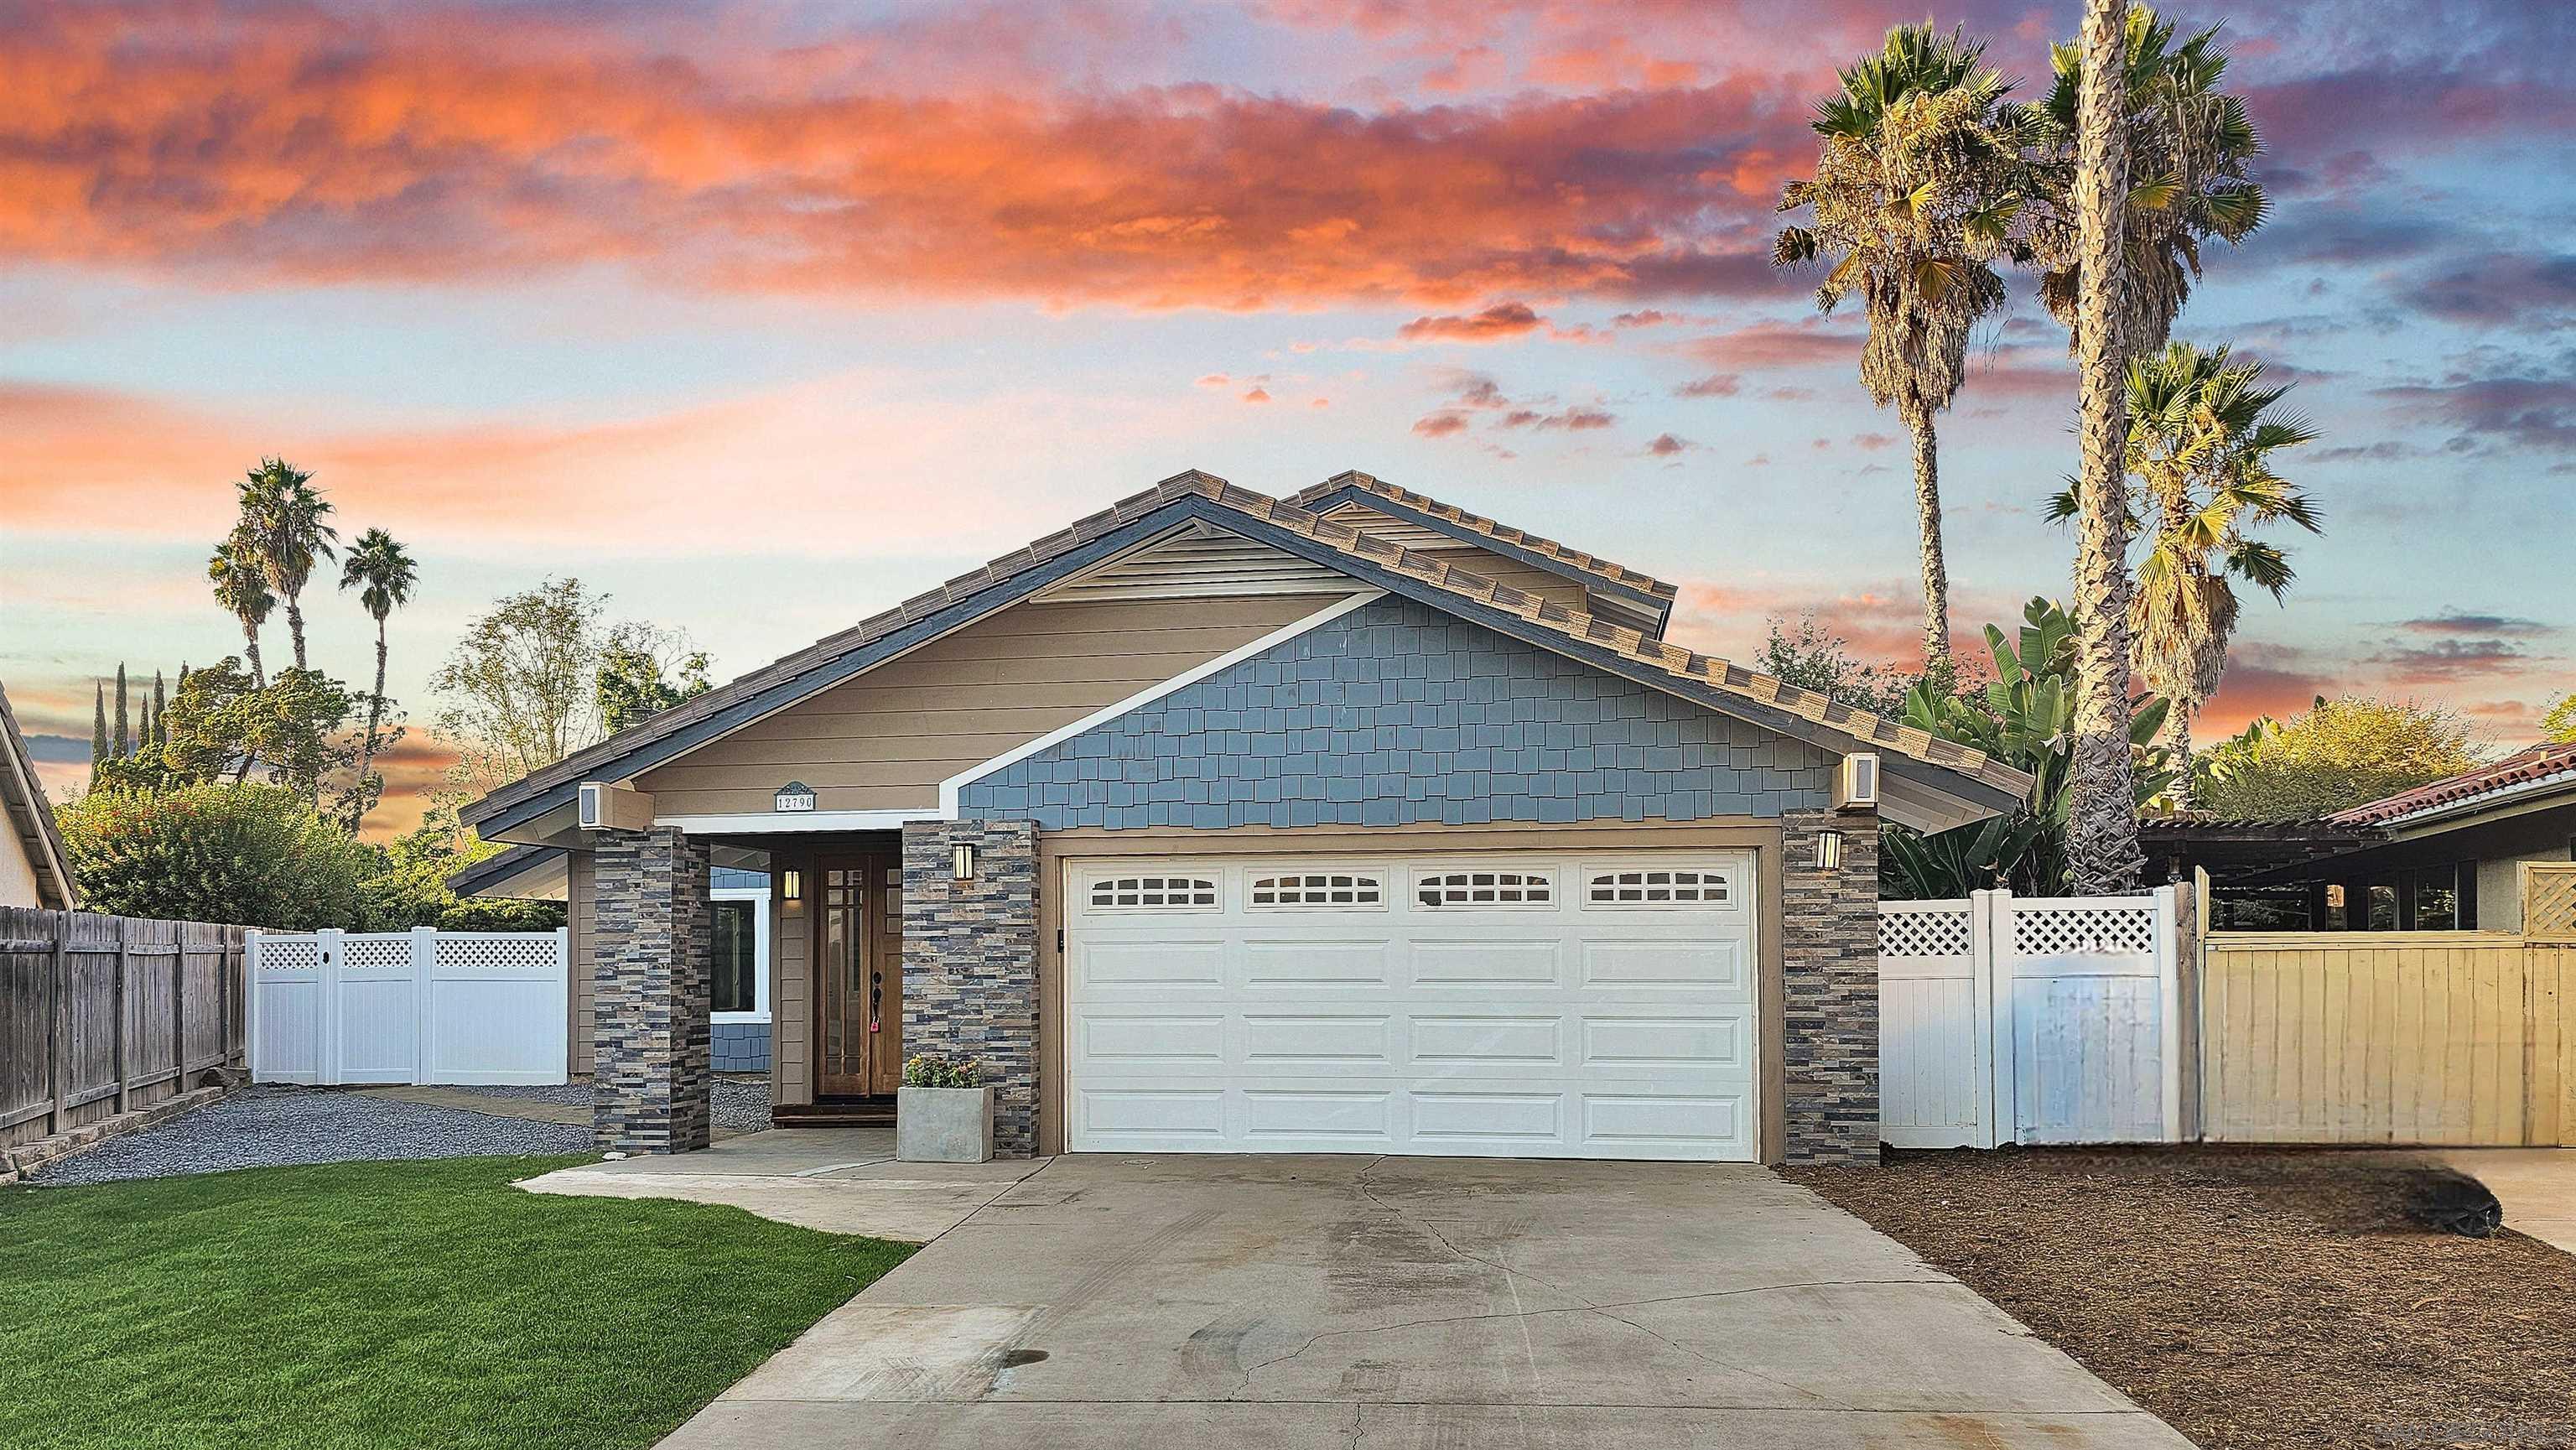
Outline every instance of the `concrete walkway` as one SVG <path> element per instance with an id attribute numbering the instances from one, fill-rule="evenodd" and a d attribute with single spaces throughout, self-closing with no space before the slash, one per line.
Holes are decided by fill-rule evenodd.
<path id="1" fill-rule="evenodd" d="M 919 1243 L 935 1239 L 1043 1166 L 1046 1160 L 1011 1160 L 975 1165 L 896 1164 L 891 1127 L 816 1129 L 776 1129 L 724 1139 L 706 1151 L 679 1155 L 636 1157 L 559 1170 L 518 1185 L 528 1191 L 568 1195 L 676 1199 L 736 1206 L 765 1217 L 819 1230 Z"/>
<path id="2" fill-rule="evenodd" d="M 2446 1164 L 2480 1179 L 2497 1197 L 2504 1210 L 2504 1226 L 2576 1255 L 2576 1148 L 2448 1150 L 2438 1155 Z"/>
<path id="3" fill-rule="evenodd" d="M 1208 1446 L 1746 1447 L 1827 1446 L 2189 1450 L 2186 1441 L 1973 1293 L 1858 1221 L 1757 1167 L 1342 1157 L 1080 1157 L 941 1178 L 955 1201 L 990 1194 L 904 1265 L 831 1315 L 673 1434 L 673 1448 L 1048 1445 L 1053 1450 L 1204 1450 Z M 865 1195 L 876 1213 L 920 1193 L 911 1167 L 864 1163 L 761 1184 L 773 1211 L 822 1214 L 812 1196 Z M 772 1132 L 678 1161 L 690 1169 L 732 1153 L 734 1170 L 818 1154 Z M 582 1170 L 581 1192 L 604 1180 L 660 1193 L 707 1176 L 617 1164 Z"/>

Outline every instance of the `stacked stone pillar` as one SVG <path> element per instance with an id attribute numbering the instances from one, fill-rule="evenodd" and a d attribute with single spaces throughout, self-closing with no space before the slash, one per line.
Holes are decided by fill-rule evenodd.
<path id="1" fill-rule="evenodd" d="M 1797 811 L 1783 814 L 1785 1159 L 1794 1165 L 1875 1161 L 1879 1146 L 1878 817 L 1868 812 Z M 1819 835 L 1837 830 L 1843 838 L 1841 865 L 1829 871 L 1816 866 Z"/>
<path id="2" fill-rule="evenodd" d="M 657 1154 L 700 1150 L 711 1144 L 711 873 L 708 847 L 674 828 L 658 827 L 643 832 L 602 832 L 595 853 L 594 1047 L 595 1142 L 602 1150 Z"/>
<path id="3" fill-rule="evenodd" d="M 967 821 L 910 823 L 903 828 L 903 1038 L 907 1054 L 977 1060 L 985 1083 L 995 1088 L 995 1152 L 1004 1157 L 1030 1157 L 1037 1147 L 1039 1024 L 1037 885 L 1037 830 L 1033 821 Z M 959 844 L 974 848 L 973 874 L 965 881 L 955 878 L 954 851 Z"/>

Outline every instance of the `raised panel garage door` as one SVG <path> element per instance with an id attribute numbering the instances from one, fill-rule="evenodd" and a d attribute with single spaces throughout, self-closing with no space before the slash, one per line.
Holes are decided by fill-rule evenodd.
<path id="1" fill-rule="evenodd" d="M 1753 856 L 1725 852 L 1161 859 L 1073 862 L 1063 884 L 1068 1145 L 1073 1151 L 1366 1152 L 1437 1155 L 1752 1160 L 1757 1142 Z"/>

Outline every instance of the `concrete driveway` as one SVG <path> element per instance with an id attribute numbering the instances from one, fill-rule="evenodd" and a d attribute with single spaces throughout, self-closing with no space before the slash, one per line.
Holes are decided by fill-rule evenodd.
<path id="1" fill-rule="evenodd" d="M 1857 1221 L 1758 1168 L 1337 1157 L 1058 1158 L 972 1214 L 719 1399 L 665 1443 L 680 1447 L 1251 1447 L 1792 1446 L 2175 1447 L 2187 1442 L 1972 1293 Z"/>

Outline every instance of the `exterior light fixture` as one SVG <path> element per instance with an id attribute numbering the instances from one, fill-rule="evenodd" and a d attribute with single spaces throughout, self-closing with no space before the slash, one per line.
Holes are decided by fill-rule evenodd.
<path id="1" fill-rule="evenodd" d="M 1823 871 L 1836 871 L 1841 868 L 1843 856 L 1843 834 L 1838 830 L 1827 829 L 1819 832 L 1816 838 L 1814 864 L 1817 869 Z"/>
<path id="2" fill-rule="evenodd" d="M 952 876 L 955 881 L 966 882 L 974 879 L 976 860 L 976 848 L 970 843 L 957 843 L 952 848 Z"/>
<path id="3" fill-rule="evenodd" d="M 779 894 L 782 902 L 791 903 L 800 902 L 802 898 L 802 871 L 790 868 L 779 873 Z"/>

